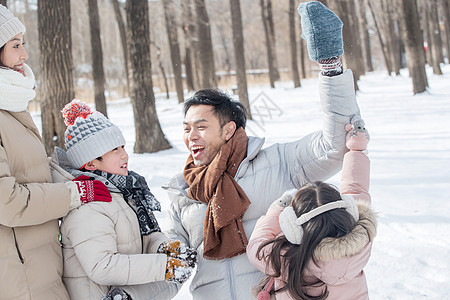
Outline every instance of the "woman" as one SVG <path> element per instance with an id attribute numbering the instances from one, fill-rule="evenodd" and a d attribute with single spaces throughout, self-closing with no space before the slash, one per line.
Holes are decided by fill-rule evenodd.
<path id="1" fill-rule="evenodd" d="M 65 216 L 70 210 L 79 206 L 83 203 L 96 200 L 98 192 L 103 187 L 97 182 L 84 182 L 52 183 L 46 152 L 38 130 L 27 110 L 28 102 L 35 97 L 35 84 L 33 72 L 24 62 L 28 57 L 23 41 L 24 25 L 5 7 L 0 4 L 0 192 L 0 299 L 70 299 L 61 279 L 62 271 L 62 260 L 59 236 L 58 218 Z M 89 195 L 80 195 L 79 191 L 88 186 L 94 189 L 94 193 Z"/>

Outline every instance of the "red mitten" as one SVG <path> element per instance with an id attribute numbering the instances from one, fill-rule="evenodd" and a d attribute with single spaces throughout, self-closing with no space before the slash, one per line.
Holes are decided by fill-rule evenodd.
<path id="1" fill-rule="evenodd" d="M 366 149 L 370 138 L 368 132 L 365 128 L 364 125 L 365 125 L 363 120 L 359 120 L 351 124 L 346 124 L 345 128 L 348 132 L 346 138 L 346 145 L 348 149 L 355 151 L 362 151 Z"/>
<path id="2" fill-rule="evenodd" d="M 86 203 L 94 201 L 111 202 L 112 198 L 106 186 L 102 182 L 98 180 L 94 180 L 87 176 L 82 175 L 72 180 L 77 186 L 80 195 L 80 199 L 82 203 Z"/>

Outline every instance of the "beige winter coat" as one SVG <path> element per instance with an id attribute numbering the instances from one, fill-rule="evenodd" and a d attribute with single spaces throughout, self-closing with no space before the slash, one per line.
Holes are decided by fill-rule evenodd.
<path id="1" fill-rule="evenodd" d="M 162 232 L 154 232 L 142 240 L 136 213 L 125 201 L 121 193 L 111 193 L 113 202 L 91 202 L 71 211 L 63 220 L 61 227 L 64 263 L 64 270 L 63 279 L 69 293 L 71 300 L 99 300 L 107 293 L 111 286 L 132 286 L 146 284 L 164 280 L 167 261 L 167 255 L 156 253 L 159 244 L 168 239 Z M 170 298 L 175 295 L 178 289 L 174 283 L 166 283 L 154 286 L 153 291 L 160 293 L 159 299 Z M 143 291 L 147 294 L 149 289 L 144 287 L 140 289 L 123 287 L 126 291 L 133 294 L 133 300 L 140 299 L 153 299 L 151 295 L 139 295 L 139 291 Z M 70 174 L 52 164 L 57 171 L 53 172 L 54 180 L 60 181 L 65 179 L 57 176 L 65 176 L 66 180 L 70 178 Z"/>
<path id="2" fill-rule="evenodd" d="M 25 111 L 16 113 L 0 110 L 0 299 L 25 299 L 56 299 L 61 300 L 69 298 L 66 290 L 61 279 L 62 273 L 62 259 L 59 238 L 58 218 L 68 214 L 70 203 L 70 192 L 64 183 L 52 183 L 47 157 L 40 135 L 29 113 Z"/>

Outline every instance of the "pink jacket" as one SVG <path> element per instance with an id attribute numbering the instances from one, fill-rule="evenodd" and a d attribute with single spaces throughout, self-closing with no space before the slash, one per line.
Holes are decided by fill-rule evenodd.
<path id="1" fill-rule="evenodd" d="M 328 299 L 368 299 L 368 289 L 363 269 L 370 257 L 372 241 L 376 234 L 376 217 L 370 206 L 370 196 L 368 192 L 370 180 L 369 176 L 370 162 L 367 156 L 359 151 L 351 151 L 345 154 L 341 179 L 340 193 L 352 195 L 357 200 L 360 219 L 351 233 L 339 238 L 325 238 L 315 249 L 314 254 L 318 261 L 317 265 L 311 261 L 304 276 L 321 279 L 325 284 L 329 293 Z M 281 231 L 278 219 L 279 215 L 283 209 L 281 206 L 275 206 L 268 210 L 267 214 L 259 219 L 252 234 L 247 247 L 247 254 L 251 263 L 266 274 L 266 263 L 257 259 L 256 254 L 259 247 L 262 243 L 279 235 Z M 275 280 L 275 289 L 284 287 L 283 277 L 285 281 L 288 274 Z M 276 293 L 276 299 L 293 299 L 288 292 Z M 311 295 L 319 295 L 325 287 L 311 288 L 307 291 Z M 263 249 L 264 254 L 271 252 L 271 245 Z"/>

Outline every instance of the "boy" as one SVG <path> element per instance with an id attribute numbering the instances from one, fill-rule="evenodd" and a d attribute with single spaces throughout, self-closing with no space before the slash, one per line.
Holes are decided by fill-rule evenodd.
<path id="1" fill-rule="evenodd" d="M 170 241 L 161 231 L 153 212 L 160 209 L 160 204 L 151 192 L 143 176 L 128 170 L 128 155 L 124 148 L 125 140 L 120 130 L 99 112 L 92 112 L 87 104 L 75 99 L 64 107 L 62 111 L 67 127 L 65 134 L 65 150 L 56 147 L 52 160 L 54 180 L 59 181 L 76 179 L 88 182 L 93 178 L 102 181 L 111 193 L 112 201 L 101 205 L 86 205 L 69 213 L 63 220 L 61 228 L 64 262 L 63 280 L 72 299 L 150 299 L 170 299 L 178 292 L 178 284 L 188 279 L 195 264 L 196 253 L 177 241 Z M 90 188 L 79 192 L 89 194 Z"/>

